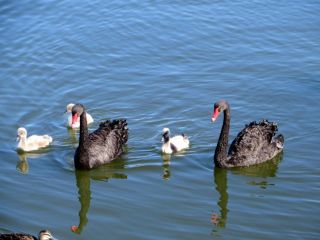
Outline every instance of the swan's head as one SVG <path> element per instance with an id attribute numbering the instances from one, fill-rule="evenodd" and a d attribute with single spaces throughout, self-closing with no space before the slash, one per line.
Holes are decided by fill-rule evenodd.
<path id="1" fill-rule="evenodd" d="M 72 111 L 72 109 L 75 104 L 71 103 L 69 103 L 66 107 L 66 112 L 71 113 Z"/>
<path id="2" fill-rule="evenodd" d="M 54 238 L 50 232 L 51 231 L 45 230 L 43 230 L 39 232 L 39 237 L 38 235 L 39 240 L 56 240 L 56 238 Z"/>
<path id="3" fill-rule="evenodd" d="M 229 108 L 229 106 L 228 102 L 224 100 L 221 100 L 217 102 L 214 105 L 214 109 L 212 114 L 211 121 L 214 122 L 218 117 L 221 112 Z"/>
<path id="4" fill-rule="evenodd" d="M 85 110 L 83 105 L 81 104 L 75 104 L 72 108 L 72 125 L 76 123 L 78 118 L 79 117 L 80 117 L 84 111 Z"/>
<path id="5" fill-rule="evenodd" d="M 21 127 L 17 129 L 17 141 L 21 139 L 22 138 L 26 138 L 27 134 L 27 130 L 25 128 Z"/>
<path id="6" fill-rule="evenodd" d="M 163 128 L 162 133 L 162 141 L 165 143 L 169 141 L 170 137 L 170 129 L 168 128 Z"/>
<path id="7" fill-rule="evenodd" d="M 168 128 L 163 128 L 162 132 L 163 134 L 168 133 L 170 133 L 170 129 Z"/>

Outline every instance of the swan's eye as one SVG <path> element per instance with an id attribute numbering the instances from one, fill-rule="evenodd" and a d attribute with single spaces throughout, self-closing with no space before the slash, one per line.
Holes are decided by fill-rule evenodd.
<path id="1" fill-rule="evenodd" d="M 222 107 L 220 105 L 218 108 L 219 113 L 220 112 L 222 111 Z"/>

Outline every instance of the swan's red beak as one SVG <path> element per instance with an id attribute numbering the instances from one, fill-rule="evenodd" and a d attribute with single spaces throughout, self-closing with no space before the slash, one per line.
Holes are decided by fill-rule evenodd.
<path id="1" fill-rule="evenodd" d="M 73 116 L 72 114 L 72 124 L 71 122 L 72 125 L 77 122 L 78 116 L 78 115 L 76 112 Z"/>
<path id="2" fill-rule="evenodd" d="M 218 106 L 217 108 L 215 108 L 211 118 L 211 121 L 214 122 L 217 118 L 220 113 L 219 110 Z"/>
<path id="3" fill-rule="evenodd" d="M 73 232 L 77 232 L 79 228 L 77 228 L 79 227 L 74 225 L 72 226 L 71 227 L 71 231 Z"/>

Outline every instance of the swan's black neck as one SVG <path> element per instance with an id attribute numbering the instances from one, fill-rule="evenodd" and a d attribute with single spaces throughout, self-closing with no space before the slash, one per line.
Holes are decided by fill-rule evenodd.
<path id="1" fill-rule="evenodd" d="M 80 128 L 79 145 L 75 153 L 74 161 L 76 169 L 88 169 L 90 168 L 88 160 L 87 144 L 88 134 L 87 121 L 85 112 L 83 112 L 80 116 Z"/>
<path id="2" fill-rule="evenodd" d="M 224 111 L 224 116 L 223 123 L 220 134 L 216 149 L 215 150 L 214 161 L 216 165 L 220 167 L 224 167 L 226 164 L 228 153 L 228 139 L 230 124 L 230 109 L 228 105 L 227 107 Z"/>
<path id="3" fill-rule="evenodd" d="M 169 132 L 165 132 L 163 135 L 163 139 L 164 143 L 168 143 L 170 139 L 170 137 Z"/>
<path id="4" fill-rule="evenodd" d="M 85 141 L 88 137 L 88 131 L 87 122 L 86 113 L 84 110 L 83 112 L 80 116 L 80 129 L 79 146 L 80 146 L 84 145 Z"/>

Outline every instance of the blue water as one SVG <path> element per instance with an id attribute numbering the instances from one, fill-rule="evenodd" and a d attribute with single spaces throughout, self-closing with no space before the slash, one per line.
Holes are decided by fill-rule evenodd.
<path id="1" fill-rule="evenodd" d="M 23 1 L 0 1 L 0 132 L 0 232 L 25 232 L 37 235 L 40 229 L 47 228 L 59 239 L 319 239 L 320 214 L 318 145 L 320 132 L 319 122 L 320 62 L 320 4 L 316 1 L 111 1 Z M 270 163 L 243 169 L 225 170 L 214 168 L 213 156 L 222 122 L 220 118 L 213 125 L 210 120 L 214 102 L 223 98 L 231 104 L 231 120 L 230 141 L 249 122 L 265 118 L 278 123 L 279 130 L 285 137 L 284 154 Z M 82 102 L 95 120 L 89 130 L 97 129 L 99 121 L 111 118 L 128 118 L 130 134 L 126 152 L 119 160 L 89 172 L 74 171 L 73 155 L 78 142 L 78 132 L 66 129 L 64 110 L 69 102 Z M 55 139 L 51 147 L 32 154 L 17 154 L 16 149 L 16 129 L 22 126 L 31 134 L 49 134 Z M 168 126 L 173 133 L 185 133 L 190 136 L 191 146 L 186 152 L 169 157 L 161 154 L 161 130 Z M 70 230 L 75 224 L 80 228 L 76 234 Z"/>

